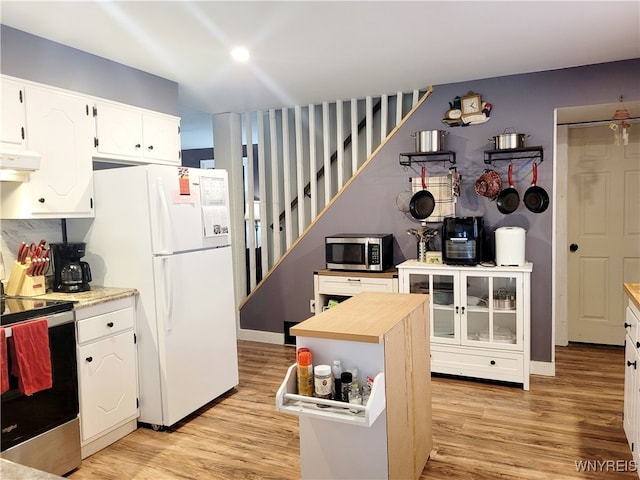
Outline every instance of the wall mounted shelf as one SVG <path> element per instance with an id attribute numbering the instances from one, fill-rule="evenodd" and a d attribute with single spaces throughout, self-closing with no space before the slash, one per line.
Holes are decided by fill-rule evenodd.
<path id="1" fill-rule="evenodd" d="M 399 164 L 405 166 L 409 166 L 413 163 L 418 163 L 442 161 L 449 161 L 450 164 L 455 165 L 456 163 L 456 153 L 452 151 L 440 151 L 436 152 L 419 152 L 399 153 Z"/>
<path id="2" fill-rule="evenodd" d="M 506 161 L 532 159 L 539 159 L 538 163 L 542 163 L 543 159 L 543 149 L 540 145 L 535 147 L 524 147 L 505 150 L 506 149 L 490 150 L 486 150 L 484 153 L 484 161 L 487 165 L 495 161 Z"/>

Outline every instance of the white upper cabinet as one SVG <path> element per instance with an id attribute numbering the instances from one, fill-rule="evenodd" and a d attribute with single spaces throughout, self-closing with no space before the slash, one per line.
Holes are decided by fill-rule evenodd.
<path id="1" fill-rule="evenodd" d="M 95 143 L 95 157 L 103 159 L 142 164 L 149 163 L 155 163 L 177 165 L 181 165 L 180 134 L 180 118 L 111 102 L 96 102 L 94 110 L 96 134 Z"/>
<path id="2" fill-rule="evenodd" d="M 28 84 L 25 88 L 26 112 L 27 149 L 41 155 L 40 168 L 31 173 L 24 182 L 2 182 L 2 194 L 1 215 L 3 219 L 56 218 L 81 218 L 94 216 L 93 203 L 92 162 L 91 163 L 93 122 L 90 112 L 88 98 L 51 88 Z"/>
<path id="3" fill-rule="evenodd" d="M 25 104 L 25 89 L 23 84 L 15 81 L 3 78 L 1 81 L 1 109 L 0 140 L 5 148 L 21 150 L 26 149 Z"/>

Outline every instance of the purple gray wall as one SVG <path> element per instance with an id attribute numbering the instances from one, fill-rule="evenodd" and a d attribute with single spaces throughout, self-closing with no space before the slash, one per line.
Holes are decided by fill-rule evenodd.
<path id="1" fill-rule="evenodd" d="M 533 262 L 532 287 L 532 360 L 551 361 L 552 315 L 552 226 L 553 198 L 548 211 L 535 215 L 521 205 L 511 216 L 499 213 L 494 203 L 476 195 L 473 188 L 475 181 L 484 169 L 483 152 L 491 147 L 488 139 L 510 127 L 528 135 L 526 145 L 544 147 L 544 161 L 538 170 L 538 184 L 551 194 L 553 177 L 554 108 L 615 103 L 621 95 L 630 100 L 640 99 L 640 59 L 627 61 L 434 86 L 434 92 L 381 149 L 376 156 L 319 220 L 240 311 L 242 328 L 283 333 L 283 322 L 299 322 L 309 317 L 309 299 L 313 299 L 313 272 L 324 267 L 324 235 L 344 232 L 394 233 L 395 263 L 416 257 L 415 240 L 407 235 L 406 229 L 418 226 L 417 222 L 398 210 L 395 203 L 396 195 L 405 188 L 409 177 L 416 174 L 410 168 L 407 172 L 398 162 L 398 153 L 414 151 L 414 140 L 410 135 L 416 131 L 442 129 L 447 130 L 446 148 L 456 152 L 458 172 L 462 174 L 462 192 L 455 210 L 458 216 L 475 215 L 484 217 L 486 227 L 492 231 L 501 226 L 519 226 L 526 229 L 526 259 Z M 470 90 L 481 94 L 483 99 L 493 105 L 490 121 L 484 124 L 449 128 L 440 122 L 452 98 L 466 94 Z M 531 183 L 530 162 L 522 162 L 527 164 L 528 169 L 516 168 L 516 188 L 523 193 Z M 428 165 L 428 171 L 437 176 L 447 170 Z M 506 162 L 496 163 L 496 169 L 506 175 Z"/>
<path id="2" fill-rule="evenodd" d="M 54 42 L 27 33 L 1 24 L 0 29 L 0 73 L 106 99 L 177 116 L 179 112 L 178 83 Z"/>

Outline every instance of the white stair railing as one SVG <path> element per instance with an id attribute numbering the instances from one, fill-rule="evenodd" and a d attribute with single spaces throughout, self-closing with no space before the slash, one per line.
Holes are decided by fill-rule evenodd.
<path id="1" fill-rule="evenodd" d="M 247 148 L 245 179 L 247 211 L 245 215 L 247 236 L 249 288 L 251 292 L 303 233 L 342 187 L 356 172 L 416 104 L 424 91 L 415 90 L 412 95 L 399 93 L 361 99 L 340 100 L 315 105 L 288 107 L 242 114 L 247 145 L 257 140 L 257 160 L 253 154 L 253 148 Z M 254 197 L 256 179 L 253 173 L 257 162 L 257 201 Z M 259 250 L 260 262 L 255 261 Z M 395 110 L 395 116 L 388 114 Z"/>

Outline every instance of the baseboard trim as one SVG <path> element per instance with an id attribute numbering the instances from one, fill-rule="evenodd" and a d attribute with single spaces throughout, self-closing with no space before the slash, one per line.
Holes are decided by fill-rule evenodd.
<path id="1" fill-rule="evenodd" d="M 530 374 L 537 375 L 555 377 L 555 362 L 550 362 L 530 361 Z"/>
<path id="2" fill-rule="evenodd" d="M 253 341 L 265 343 L 284 345 L 284 334 L 280 333 L 263 331 L 259 331 L 246 329 L 239 329 L 237 333 L 239 340 Z"/>

